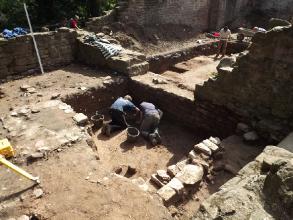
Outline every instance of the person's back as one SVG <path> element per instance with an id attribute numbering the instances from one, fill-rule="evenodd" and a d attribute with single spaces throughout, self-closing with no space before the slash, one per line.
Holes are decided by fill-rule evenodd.
<path id="1" fill-rule="evenodd" d="M 130 111 L 136 108 L 134 104 L 128 100 L 123 98 L 124 97 L 121 97 L 119 98 L 114 102 L 110 108 L 111 109 L 121 111 L 121 112 Z"/>
<path id="2" fill-rule="evenodd" d="M 143 102 L 140 104 L 140 108 L 144 114 L 144 115 L 148 115 L 157 114 L 158 112 L 158 111 L 155 106 L 154 104 L 147 102 Z"/>

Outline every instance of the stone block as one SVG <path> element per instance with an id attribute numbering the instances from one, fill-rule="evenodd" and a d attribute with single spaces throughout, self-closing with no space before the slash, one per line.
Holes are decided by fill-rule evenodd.
<path id="1" fill-rule="evenodd" d="M 198 158 L 198 156 L 194 150 L 193 150 L 189 152 L 188 156 L 190 159 L 194 159 Z"/>
<path id="2" fill-rule="evenodd" d="M 250 131 L 252 132 L 248 132 L 243 135 L 243 137 L 244 141 L 249 142 L 253 142 L 251 143 L 258 141 L 259 137 L 255 131 Z"/>
<path id="3" fill-rule="evenodd" d="M 190 160 L 189 159 L 185 159 L 180 161 L 175 165 L 180 169 L 178 170 L 182 170 L 188 163 L 189 165 Z"/>
<path id="4" fill-rule="evenodd" d="M 209 140 L 215 144 L 219 146 L 221 143 L 221 142 L 220 138 L 216 137 L 210 137 Z"/>
<path id="5" fill-rule="evenodd" d="M 161 187 L 165 185 L 162 181 L 159 180 L 156 174 L 152 174 L 151 177 L 151 181 L 157 185 L 157 186 Z"/>
<path id="6" fill-rule="evenodd" d="M 157 170 L 157 176 L 164 181 L 170 181 L 171 179 L 171 178 L 167 173 L 165 170 Z"/>
<path id="7" fill-rule="evenodd" d="M 171 187 L 166 185 L 167 186 L 164 186 L 160 189 L 157 191 L 157 193 L 165 202 L 170 202 L 176 195 L 176 191 L 172 188 Z"/>
<path id="8" fill-rule="evenodd" d="M 204 174 L 202 166 L 187 164 L 175 177 L 179 180 L 184 184 L 191 185 L 193 185 L 201 181 L 203 177 L 203 173 Z"/>
<path id="9" fill-rule="evenodd" d="M 203 143 L 200 143 L 194 146 L 195 151 L 198 151 L 204 153 L 206 155 L 211 156 L 212 154 L 212 152 L 210 148 Z"/>
<path id="10" fill-rule="evenodd" d="M 178 179 L 177 178 L 173 178 L 166 186 L 168 186 L 175 190 L 179 195 L 182 191 L 183 191 L 184 187 L 183 183 Z"/>
<path id="11" fill-rule="evenodd" d="M 219 150 L 219 146 L 218 146 L 212 142 L 208 139 L 204 140 L 203 142 L 207 147 L 208 145 L 208 147 L 212 152 L 213 153 L 218 151 Z"/>
<path id="12" fill-rule="evenodd" d="M 79 113 L 74 116 L 73 117 L 74 121 L 79 125 L 83 125 L 88 121 L 88 117 L 82 113 Z"/>
<path id="13" fill-rule="evenodd" d="M 168 167 L 167 170 L 168 174 L 172 177 L 176 176 L 176 174 L 181 170 L 176 166 L 178 165 L 172 165 Z"/>

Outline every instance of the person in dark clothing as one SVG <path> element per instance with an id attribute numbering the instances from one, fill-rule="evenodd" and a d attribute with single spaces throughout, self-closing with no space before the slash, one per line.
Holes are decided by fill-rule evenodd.
<path id="1" fill-rule="evenodd" d="M 153 104 L 148 102 L 142 102 L 139 107 L 141 111 L 140 116 L 141 114 L 140 118 L 142 122 L 140 128 L 142 136 L 149 140 L 154 146 L 160 143 L 161 143 L 161 136 L 160 138 L 158 127 L 163 114 L 164 113 Z"/>
<path id="2" fill-rule="evenodd" d="M 109 137 L 112 132 L 125 129 L 127 127 L 127 123 L 125 119 L 126 114 L 130 114 L 134 113 L 137 114 L 140 110 L 131 102 L 132 100 L 131 96 L 127 95 L 128 96 L 118 98 L 112 105 L 110 108 L 109 113 L 112 119 L 110 123 L 103 125 L 102 130 L 102 134 L 106 134 Z"/>

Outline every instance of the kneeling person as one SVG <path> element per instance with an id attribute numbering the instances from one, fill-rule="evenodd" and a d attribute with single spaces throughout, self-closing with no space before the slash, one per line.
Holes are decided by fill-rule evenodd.
<path id="1" fill-rule="evenodd" d="M 140 110 L 131 102 L 132 100 L 131 96 L 127 95 L 125 97 L 121 97 L 116 100 L 112 105 L 110 108 L 109 112 L 112 120 L 109 124 L 105 124 L 102 129 L 102 133 L 108 135 L 106 136 L 110 136 L 111 132 L 112 132 L 125 129 L 127 126 L 126 120 L 125 119 L 125 115 L 133 113 L 137 114 Z"/>
<path id="2" fill-rule="evenodd" d="M 159 134 L 158 127 L 163 114 L 162 110 L 157 109 L 154 104 L 146 102 L 142 102 L 139 107 L 141 111 L 141 117 L 140 117 L 142 121 L 141 126 L 141 135 L 151 141 L 152 144 L 155 145 L 159 144 L 161 142 L 161 138 Z"/>

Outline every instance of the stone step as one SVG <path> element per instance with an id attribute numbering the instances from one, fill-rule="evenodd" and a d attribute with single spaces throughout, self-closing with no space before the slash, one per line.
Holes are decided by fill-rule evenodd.
<path id="1" fill-rule="evenodd" d="M 145 61 L 146 62 L 143 62 L 139 64 L 132 65 L 132 66 L 128 68 L 128 73 L 130 76 L 141 75 L 146 74 L 148 72 L 149 68 L 149 63 Z"/>

